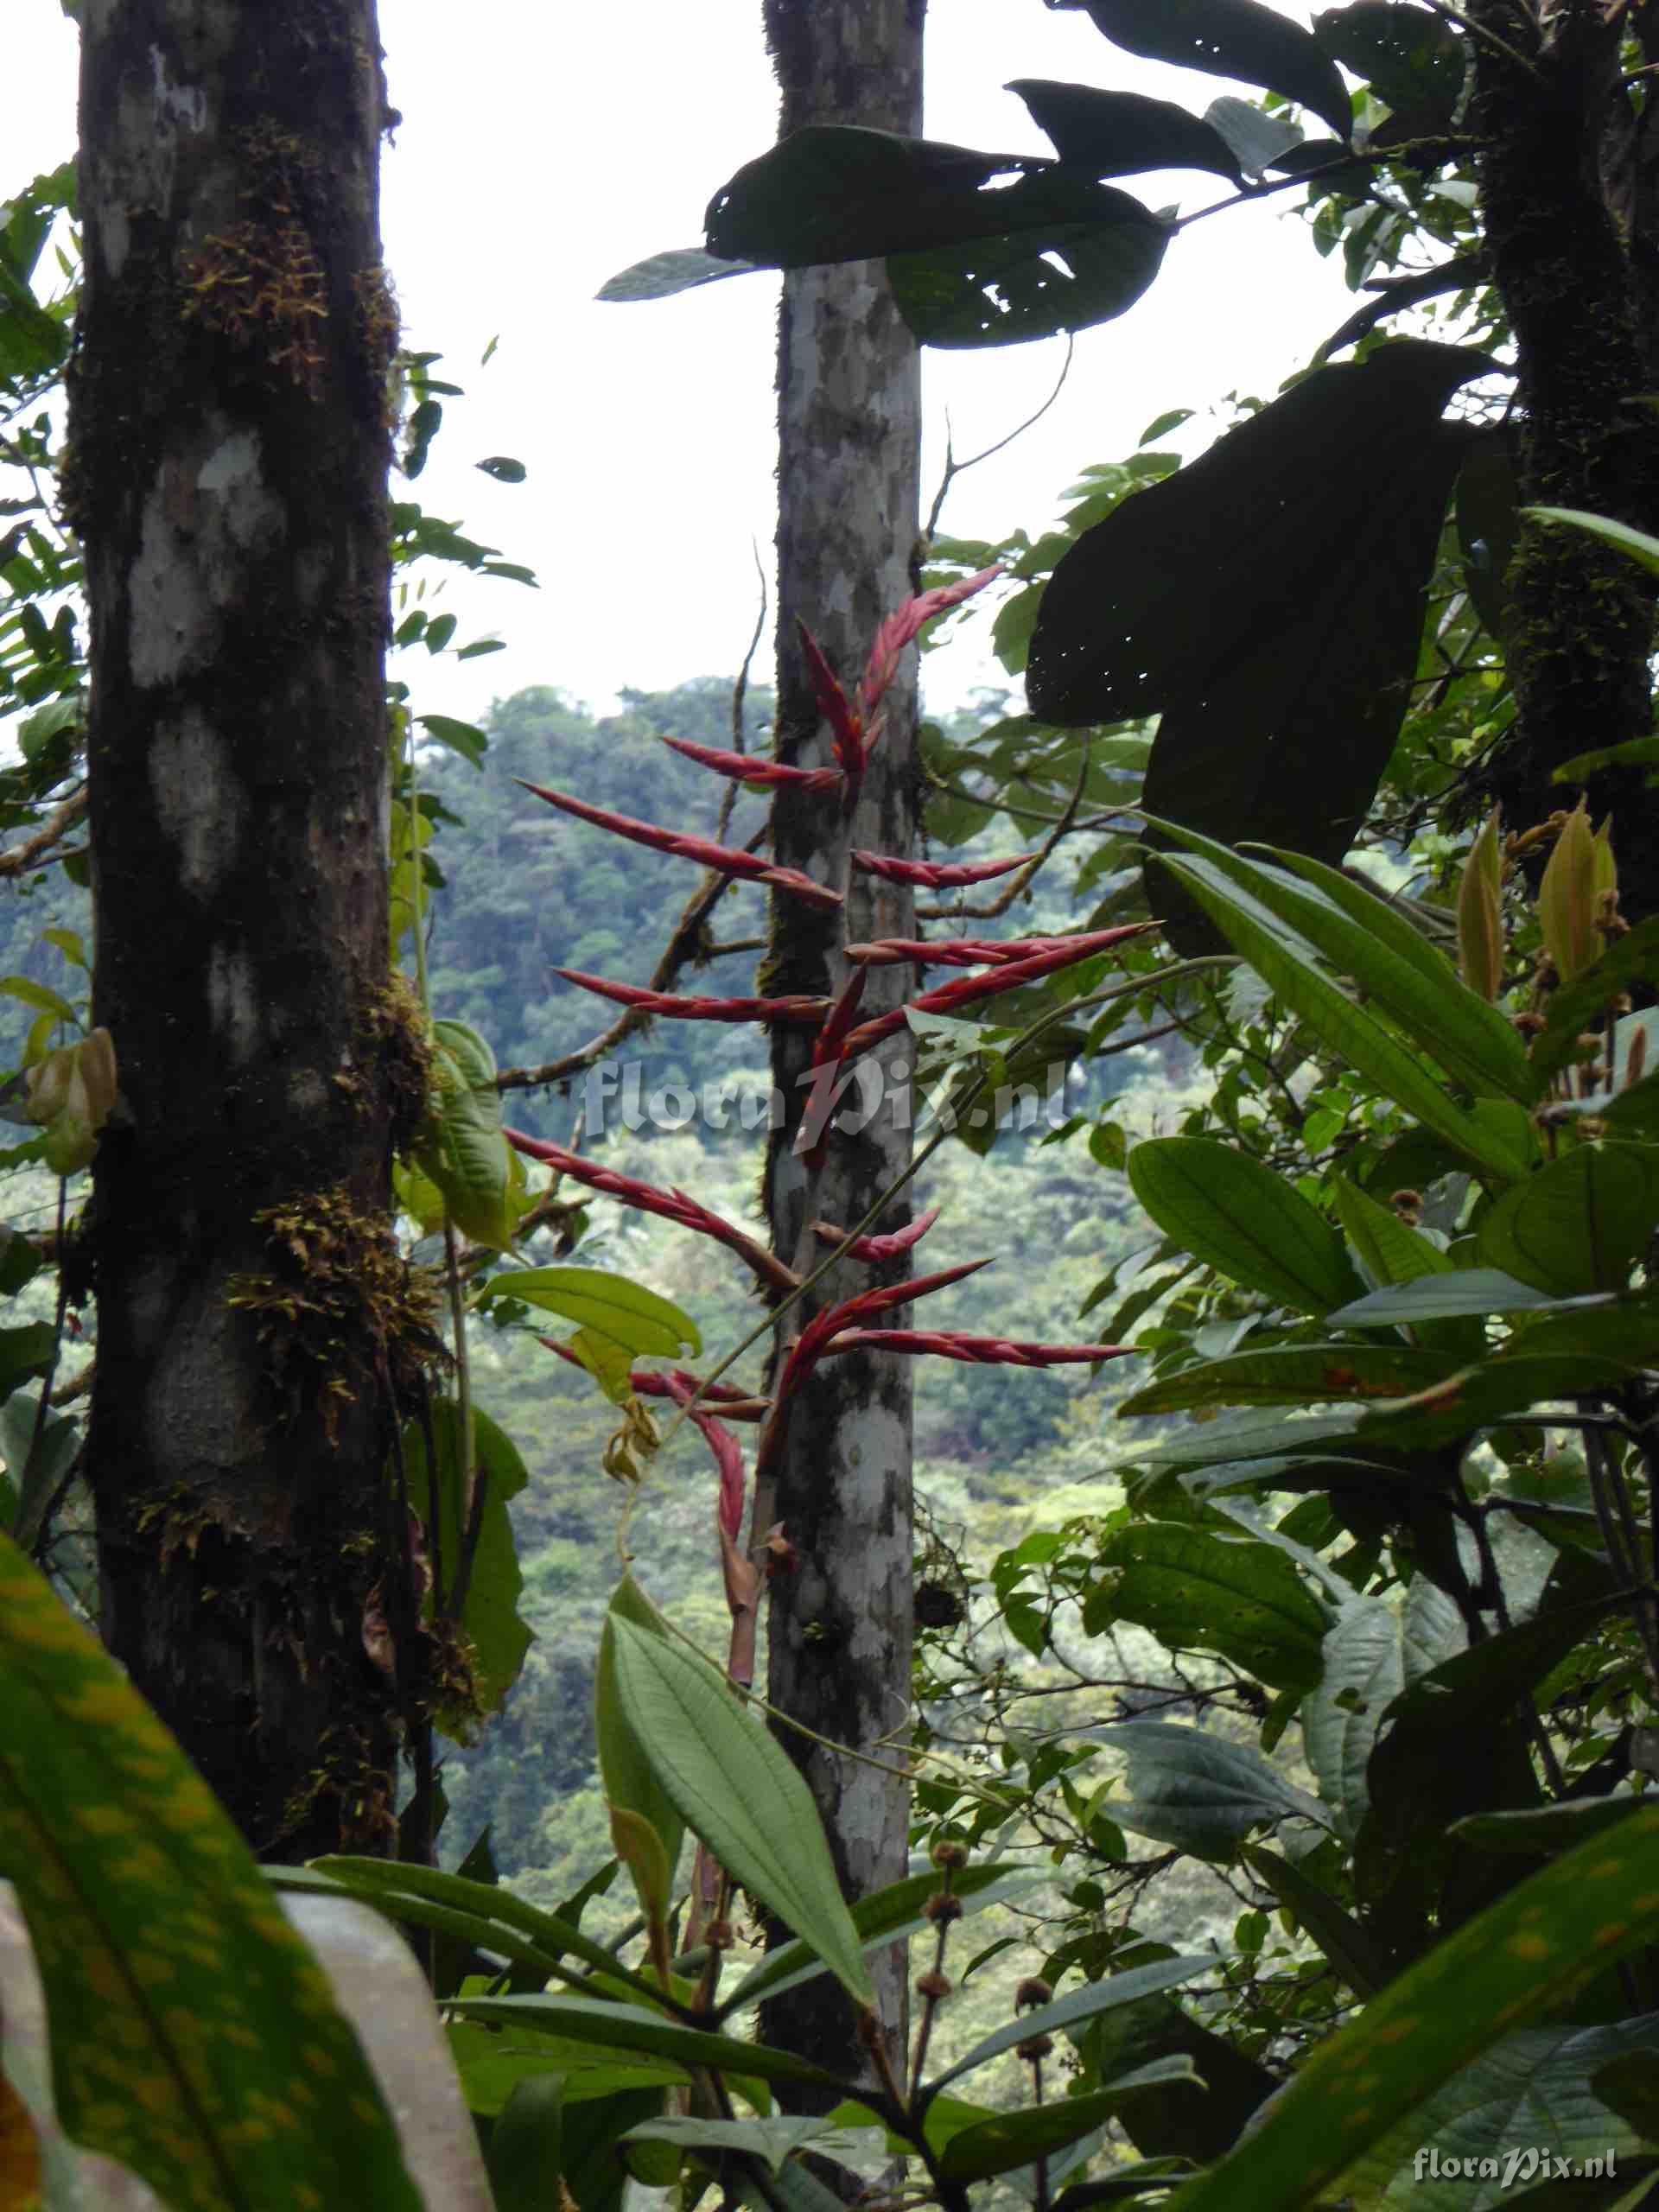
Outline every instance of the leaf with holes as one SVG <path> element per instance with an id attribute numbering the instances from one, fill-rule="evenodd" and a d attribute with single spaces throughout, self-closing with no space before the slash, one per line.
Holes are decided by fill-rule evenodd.
<path id="1" fill-rule="evenodd" d="M 1141 56 L 1255 84 L 1311 109 L 1345 140 L 1351 128 L 1351 103 L 1338 69 L 1307 30 L 1257 0 L 1080 0 L 1097 29 L 1116 44 Z M 1076 6 L 1079 0 L 1058 0 L 1059 4 Z"/>
<path id="2" fill-rule="evenodd" d="M 1035 123 L 1052 142 L 1061 162 L 1099 179 L 1161 169 L 1195 169 L 1219 175 L 1236 183 L 1242 181 L 1241 162 L 1217 127 L 1175 104 L 1142 95 L 1052 80 L 1022 79 L 1006 86 L 1023 101 Z"/>

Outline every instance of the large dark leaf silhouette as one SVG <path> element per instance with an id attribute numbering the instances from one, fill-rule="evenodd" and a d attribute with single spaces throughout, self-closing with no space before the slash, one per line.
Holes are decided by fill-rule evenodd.
<path id="1" fill-rule="evenodd" d="M 900 311 L 922 342 L 954 346 L 1005 344 L 1083 327 L 1122 313 L 1154 279 L 1173 230 L 1136 200 L 1069 162 L 989 153 L 852 126 L 810 125 L 734 175 L 711 202 L 707 217 L 707 258 L 785 269 L 884 256 Z"/>
<path id="2" fill-rule="evenodd" d="M 1378 349 L 1364 365 L 1322 368 L 1223 439 L 1191 467 L 1128 499 L 1083 537 L 1058 565 L 1039 609 L 1027 675 L 1031 713 L 1047 723 L 1070 727 L 1162 714 L 1144 786 L 1147 810 L 1235 844 L 1251 839 L 1338 861 L 1363 817 L 1398 734 L 1416 664 L 1427 582 L 1457 467 L 1475 431 L 1442 418 L 1451 392 L 1492 365 L 1475 352 L 1405 340 Z M 1154 899 L 1178 945 L 1207 941 L 1208 925 L 1178 916 L 1167 877 Z"/>
<path id="3" fill-rule="evenodd" d="M 1256 0 L 1049 0 L 1049 5 L 1084 6 L 1098 29 L 1116 45 L 1137 54 L 1260 85 L 1310 108 L 1345 140 L 1351 130 L 1351 108 L 1341 76 L 1333 63 L 1306 29 Z"/>
<path id="4" fill-rule="evenodd" d="M 1467 49 L 1462 34 L 1443 17 L 1409 0 L 1352 0 L 1352 4 L 1322 11 L 1313 21 L 1313 37 L 1321 48 L 1370 86 L 1413 134 L 1444 131 L 1452 126 L 1464 86 Z"/>
<path id="5" fill-rule="evenodd" d="M 1199 169 L 1242 183 L 1243 173 L 1238 157 L 1217 128 L 1176 104 L 1139 94 L 1052 80 L 1014 79 L 1006 88 L 1021 99 L 1039 128 L 1051 139 L 1062 162 L 1101 179 L 1163 169 Z"/>

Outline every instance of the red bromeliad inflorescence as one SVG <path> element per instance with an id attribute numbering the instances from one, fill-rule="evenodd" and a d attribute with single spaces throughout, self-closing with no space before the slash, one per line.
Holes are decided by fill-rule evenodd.
<path id="1" fill-rule="evenodd" d="M 1043 1368 L 1063 1363 L 1092 1363 L 1127 1356 L 1135 1347 L 1099 1344 L 1052 1344 L 951 1331 L 882 1330 L 851 1329 L 838 1333 L 822 1349 L 821 1357 L 865 1350 L 937 1356 L 969 1363 Z"/>
<path id="2" fill-rule="evenodd" d="M 631 1370 L 628 1387 L 639 1395 L 669 1399 L 701 1430 L 718 1467 L 717 1530 L 733 1633 L 729 1671 L 741 1685 L 752 1677 L 760 1572 L 792 1563 L 782 1527 L 753 1530 L 750 1552 L 740 1549 L 745 1481 L 741 1448 L 727 1421 L 760 1422 L 754 1474 L 776 1463 L 795 1395 L 819 1360 L 868 1351 L 1035 1368 L 1122 1357 L 1133 1346 L 1052 1344 L 965 1332 L 870 1326 L 894 1311 L 972 1275 L 989 1261 L 974 1260 L 843 1298 L 810 1319 L 784 1353 L 772 1395 L 760 1398 L 682 1369 Z M 880 939 L 842 948 L 851 972 L 836 997 L 676 995 L 558 969 L 564 980 L 651 1017 L 813 1027 L 812 1084 L 797 1143 L 810 1167 L 822 1158 L 841 1069 L 905 1027 L 909 1011 L 944 1014 L 1039 980 L 1137 938 L 1155 923 L 1066 936 Z M 672 749 L 720 775 L 759 787 L 839 796 L 842 814 L 852 814 L 902 654 L 928 620 L 978 593 L 1001 572 L 995 568 L 909 600 L 880 626 L 862 678 L 850 698 L 804 623 L 800 645 L 834 751 L 835 766 L 810 769 L 670 737 Z M 721 1243 L 749 1267 L 767 1298 L 781 1303 L 801 1287 L 801 1279 L 785 1261 L 681 1190 L 664 1191 L 554 1143 L 508 1129 L 506 1138 L 521 1153 L 634 1209 L 656 1214 Z M 844 906 L 842 891 L 753 853 L 636 820 L 537 785 L 524 787 L 557 809 L 635 842 L 834 911 Z M 918 861 L 854 849 L 849 867 L 882 880 L 931 891 L 968 887 L 1031 867 L 1040 856 L 1031 852 L 990 862 Z M 870 969 L 904 963 L 975 969 L 861 1023 L 857 1017 Z M 868 1266 L 901 1260 L 938 1220 L 932 1208 L 901 1229 L 847 1238 L 831 1223 L 813 1221 L 813 1234 Z M 541 1340 L 567 1360 L 583 1364 L 570 1347 L 546 1336 Z"/>
<path id="3" fill-rule="evenodd" d="M 638 843 L 675 856 L 690 859 L 719 873 L 754 880 L 823 907 L 836 908 L 842 905 L 842 893 L 817 883 L 799 871 L 779 867 L 742 849 L 725 847 L 697 836 L 668 830 L 613 810 L 593 806 L 574 796 L 521 780 L 524 788 L 559 810 Z"/>
<path id="4" fill-rule="evenodd" d="M 935 862 L 902 859 L 855 849 L 850 856 L 855 868 L 877 878 L 923 889 L 942 889 L 969 887 L 993 880 L 1034 861 L 1039 855 L 1031 852 L 997 861 L 972 863 Z"/>
<path id="5" fill-rule="evenodd" d="M 559 966 L 550 972 L 585 990 L 654 1017 L 734 1023 L 754 1022 L 768 1025 L 783 1022 L 814 1026 L 823 1023 L 831 1002 L 823 998 L 800 995 L 774 998 L 670 994 L 600 977 Z"/>
<path id="6" fill-rule="evenodd" d="M 653 1213 L 720 1242 L 742 1259 L 766 1287 L 781 1296 L 798 1287 L 798 1277 L 782 1260 L 683 1192 L 662 1189 L 602 1166 L 553 1142 L 509 1128 L 503 1130 L 507 1142 L 526 1157 L 536 1160 L 639 1211 Z"/>
<path id="7" fill-rule="evenodd" d="M 728 750 L 721 750 L 671 736 L 663 741 L 682 755 L 729 778 L 752 785 L 772 787 L 791 786 L 798 790 L 825 791 L 836 789 L 842 779 L 839 768 L 804 769 Z"/>

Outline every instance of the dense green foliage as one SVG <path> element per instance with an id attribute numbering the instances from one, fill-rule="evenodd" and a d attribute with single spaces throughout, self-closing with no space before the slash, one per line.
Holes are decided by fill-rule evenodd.
<path id="1" fill-rule="evenodd" d="M 537 2202 L 518 2161 L 556 2165 L 582 2212 L 620 2202 L 622 2138 L 639 2177 L 817 2211 L 793 2099 L 880 2124 L 950 2212 L 995 2177 L 1039 2206 L 1087 2210 L 1104 2190 L 1248 2212 L 1342 2202 L 1473 2212 L 1509 2177 L 1544 2185 L 1512 2201 L 1608 2208 L 1637 2202 L 1658 2167 L 1659 1896 L 1652 1885 L 1659 1077 L 1647 1072 L 1659 923 L 1651 911 L 1651 744 L 1610 690 L 1552 722 L 1548 675 L 1618 658 L 1612 608 L 1644 688 L 1659 543 L 1616 523 L 1587 550 L 1567 509 L 1651 436 L 1624 370 L 1585 393 L 1576 497 L 1551 441 L 1540 334 L 1516 262 L 1516 179 L 1531 82 L 1555 85 L 1563 45 L 1529 11 L 1358 3 L 1326 11 L 1313 33 L 1243 0 L 1090 0 L 1109 40 L 1217 67 L 1270 95 L 1201 117 L 1128 96 L 1022 81 L 1059 158 L 1010 163 L 874 135 L 817 132 L 737 173 L 711 210 L 710 252 L 784 265 L 883 251 L 915 327 L 943 344 L 1039 334 L 1124 309 L 1178 257 L 1179 223 L 1154 216 L 1105 177 L 1135 175 L 1176 154 L 1250 194 L 1306 174 L 1314 243 L 1344 253 L 1355 288 L 1382 278 L 1320 366 L 1179 469 L 1154 424 L 1141 451 L 1081 476 L 1061 525 L 1001 546 L 941 542 L 940 576 L 1014 570 L 995 634 L 1011 675 L 1030 670 L 1032 714 L 961 716 L 925 737 L 935 851 L 1052 841 L 1018 918 L 1035 929 L 1153 912 L 1172 924 L 971 1014 L 918 1024 L 926 1088 L 988 1096 L 1051 1058 L 1083 1069 L 1055 1127 L 992 1137 L 969 1122 L 926 1159 L 930 1269 L 991 1252 L 1001 1265 L 950 1288 L 951 1325 L 1005 1344 L 1090 1332 L 1133 1359 L 1015 1373 L 930 1367 L 920 1424 L 918 1841 L 937 1859 L 849 1916 L 828 1877 L 810 1807 L 767 1734 L 673 1631 L 712 1653 L 727 1627 L 715 1541 L 716 1476 L 690 1424 L 653 1452 L 620 1371 L 650 1333 L 564 1363 L 535 1340 L 550 1321 L 476 1249 L 467 1376 L 518 1570 L 461 1618 L 517 1652 L 516 1608 L 537 1631 L 500 1717 L 459 1695 L 442 1786 L 468 1879 L 365 1860 L 286 1878 L 337 1883 L 442 1939 L 429 1951 L 504 2206 Z M 513 779 L 639 816 L 713 830 L 717 796 L 663 736 L 729 743 L 723 683 L 627 702 L 598 722 L 548 690 L 520 695 L 489 716 L 481 769 L 423 753 L 397 789 L 439 824 L 429 942 L 443 1129 L 496 1179 L 486 1226 L 537 1196 L 512 1182 L 487 1058 L 538 1066 L 605 1026 L 605 1009 L 549 976 L 556 964 L 635 982 L 650 972 L 687 880 L 673 863 L 546 812 Z M 728 2039 L 756 1993 L 713 1940 L 677 1961 L 665 1866 L 685 1828 L 759 1904 L 785 1914 L 803 1947 L 759 1968 L 866 1987 L 862 1951 L 896 1929 L 932 1946 L 912 2086 Z M 684 1230 L 563 1185 L 524 1252 L 673 1300 L 706 1364 L 750 1332 L 753 1296 Z M 753 1168 L 741 1129 L 599 1127 L 584 1145 L 607 1166 L 753 1224 Z M 35 605 L 66 576 L 38 544 L 5 569 L 15 703 L 72 709 L 36 749 L 73 741 L 73 644 Z M 49 880 L 10 909 L 19 1056 L 41 1065 L 73 919 Z M 757 1066 L 754 1031 L 662 1024 L 629 1044 L 645 1089 Z M 1636 137 L 1649 32 L 1619 10 L 1559 10 L 1599 42 Z M 67 1464 L 52 1424 L 16 1416 L 5 1439 L 21 1529 Z M 435 1395 L 433 1428 L 406 1452 L 435 1452 L 457 1533 L 466 1491 L 463 1398 Z M 21 407 L 61 358 L 61 329 L 23 317 L 0 358 Z M 0 1338 L 8 1386 L 53 1371 L 57 1332 L 30 1311 Z M 604 1949 L 631 1908 L 617 1878 L 582 1893 L 614 1840 L 628 1859 L 645 1942 Z M 619 296 L 732 274 L 709 255 L 662 257 Z M 1455 347 L 1380 338 L 1377 326 L 1427 299 L 1451 302 L 1423 329 Z M 579 1103 L 556 1094 L 507 1109 L 567 1141 Z M 8 1247 L 7 1287 L 41 1304 L 37 1244 Z M 749 987 L 747 957 L 723 954 L 677 987 Z M 15 828 L 59 790 L 64 763 L 46 758 Z M 935 1893 L 999 1914 L 982 1946 Z M 940 899 L 930 927 L 978 927 L 972 897 Z M 1496 364 L 1502 405 L 1446 396 Z M 619 1496 L 600 1472 L 645 1477 L 616 1543 Z M 1466 829 L 1494 788 L 1512 807 L 1471 846 Z M 429 1129 L 413 1154 L 458 1216 Z M 1618 2162 L 1554 2195 L 1559 2161 Z M 957 2094 L 977 2067 L 1005 2062 L 983 2104 Z M 1306 139 L 1288 101 L 1342 135 Z"/>

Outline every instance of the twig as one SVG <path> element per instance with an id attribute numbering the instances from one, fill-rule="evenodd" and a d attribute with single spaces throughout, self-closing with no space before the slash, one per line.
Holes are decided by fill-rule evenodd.
<path id="1" fill-rule="evenodd" d="M 961 906 L 940 912 L 941 919 L 980 919 L 999 918 L 1025 892 L 1075 823 L 1085 787 L 1090 764 L 1090 753 L 1086 741 L 1080 747 L 1078 774 L 1065 812 L 1057 819 L 1039 850 L 1024 868 L 1011 877 L 1001 891 L 984 906 Z"/>
<path id="2" fill-rule="evenodd" d="M 12 877 L 23 873 L 60 841 L 68 830 L 86 815 L 88 804 L 88 794 L 84 788 L 54 811 L 33 835 L 16 846 L 0 851 L 0 878 Z"/>
<path id="3" fill-rule="evenodd" d="M 760 584 L 760 605 L 751 639 L 734 683 L 731 703 L 732 750 L 741 753 L 747 751 L 743 710 L 751 666 L 763 633 L 768 607 L 768 583 L 757 547 L 752 539 L 752 552 Z M 715 842 L 723 843 L 738 795 L 738 785 L 733 782 L 723 792 L 717 820 Z"/>
<path id="4" fill-rule="evenodd" d="M 1541 81 L 1541 75 L 1535 62 L 1488 26 L 1474 19 L 1447 0 L 1424 0 L 1431 10 L 1472 37 L 1485 43 L 1495 51 L 1502 54 L 1535 79 Z"/>
<path id="5" fill-rule="evenodd" d="M 1058 399 L 1067 380 L 1072 364 L 1075 347 L 1075 334 L 1067 332 L 1065 358 L 1058 377 L 1051 392 L 1034 413 L 998 441 L 967 460 L 958 462 L 954 457 L 949 417 L 947 413 L 947 445 L 943 474 L 922 532 L 924 543 L 931 543 L 945 503 L 955 478 L 1007 448 L 1042 418 Z"/>

